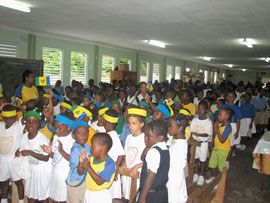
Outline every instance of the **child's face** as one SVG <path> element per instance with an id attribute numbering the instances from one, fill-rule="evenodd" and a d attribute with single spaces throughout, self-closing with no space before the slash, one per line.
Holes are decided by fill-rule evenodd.
<path id="1" fill-rule="evenodd" d="M 185 102 L 188 101 L 188 97 L 187 93 L 182 93 L 180 98 L 181 102 Z"/>
<path id="2" fill-rule="evenodd" d="M 87 141 L 89 133 L 89 129 L 88 128 L 84 126 L 79 126 L 81 127 L 77 127 L 74 132 L 73 135 L 77 143 L 83 146 Z"/>
<path id="3" fill-rule="evenodd" d="M 206 110 L 206 107 L 205 109 L 203 105 L 199 105 L 198 107 L 198 111 L 199 117 L 202 117 L 206 115 L 207 108 Z"/>
<path id="4" fill-rule="evenodd" d="M 247 102 L 248 102 L 252 99 L 251 98 L 249 94 L 245 94 L 244 96 L 244 100 Z"/>
<path id="5" fill-rule="evenodd" d="M 25 126 L 26 128 L 29 133 L 32 133 L 37 131 L 39 126 L 39 122 L 38 119 L 32 116 L 30 116 L 26 119 Z"/>
<path id="6" fill-rule="evenodd" d="M 44 108 L 42 111 L 42 113 L 46 119 L 50 118 L 50 112 L 48 108 Z"/>
<path id="7" fill-rule="evenodd" d="M 219 100 L 217 103 L 217 108 L 220 109 L 222 103 L 223 102 Z"/>
<path id="8" fill-rule="evenodd" d="M 92 156 L 96 158 L 96 157 L 100 157 L 101 154 L 105 151 L 106 151 L 106 146 L 104 145 L 99 144 L 99 143 L 97 139 L 99 138 L 94 138 L 96 137 L 92 138 L 91 143 L 91 152 Z"/>
<path id="9" fill-rule="evenodd" d="M 228 95 L 227 93 L 226 100 L 228 103 L 233 103 L 235 99 L 235 95 L 233 93 L 229 93 Z"/>
<path id="10" fill-rule="evenodd" d="M 5 127 L 8 128 L 12 126 L 16 121 L 17 120 L 17 116 L 12 116 L 14 117 L 4 117 L 3 119 L 5 123 Z"/>
<path id="11" fill-rule="evenodd" d="M 145 133 L 145 141 L 146 147 L 150 148 L 151 147 L 155 144 L 160 141 L 158 136 L 154 135 L 151 129 L 150 128 L 146 128 Z"/>
<path id="12" fill-rule="evenodd" d="M 146 92 L 146 83 L 145 85 L 144 83 L 140 85 L 140 91 L 142 92 Z"/>
<path id="13" fill-rule="evenodd" d="M 88 106 L 92 103 L 91 102 L 89 99 L 85 98 L 83 98 L 83 104 L 84 106 Z"/>
<path id="14" fill-rule="evenodd" d="M 49 98 L 45 97 L 43 99 L 43 103 L 46 107 L 49 103 Z"/>
<path id="15" fill-rule="evenodd" d="M 68 109 L 67 108 L 60 105 L 60 114 L 62 114 L 68 111 Z"/>
<path id="16" fill-rule="evenodd" d="M 179 128 L 177 124 L 176 123 L 175 119 L 174 118 L 170 118 L 169 123 L 168 133 L 172 136 L 176 136 L 178 132 Z"/>
<path id="17" fill-rule="evenodd" d="M 62 137 L 60 136 L 65 136 L 70 133 L 70 129 L 71 131 L 70 127 L 67 126 L 57 121 L 55 121 L 55 134 L 56 132 L 57 136 Z"/>
<path id="18" fill-rule="evenodd" d="M 164 117 L 162 113 L 158 110 L 155 110 L 153 114 L 153 119 L 156 120 L 160 120 L 164 119 Z"/>
<path id="19" fill-rule="evenodd" d="M 199 91 L 197 97 L 200 99 L 202 99 L 204 95 L 204 92 L 203 91 Z"/>
<path id="20" fill-rule="evenodd" d="M 131 86 L 130 89 L 129 95 L 130 94 L 132 97 L 136 92 L 136 87 L 135 86 Z"/>
<path id="21" fill-rule="evenodd" d="M 119 114 L 120 112 L 120 106 L 118 104 L 114 104 L 111 106 L 111 110 L 112 109 L 118 112 Z"/>
<path id="22" fill-rule="evenodd" d="M 225 110 L 221 109 L 220 110 L 218 116 L 218 121 L 220 122 L 224 122 L 229 120 L 229 116 Z"/>
<path id="23" fill-rule="evenodd" d="M 94 102 L 97 102 L 102 103 L 103 102 L 100 96 L 99 95 L 95 95 L 93 99 Z"/>
<path id="24" fill-rule="evenodd" d="M 26 78 L 26 82 L 29 84 L 34 84 L 34 81 L 35 79 L 33 74 L 31 74 L 27 77 Z"/>
<path id="25" fill-rule="evenodd" d="M 122 100 L 123 100 L 127 97 L 126 96 L 125 92 L 121 91 L 120 91 L 119 95 L 119 99 Z"/>
<path id="26" fill-rule="evenodd" d="M 140 131 L 141 131 L 141 130 L 144 125 L 144 123 L 141 123 L 138 118 L 133 116 L 129 116 L 128 119 L 128 126 L 132 134 L 136 133 Z"/>

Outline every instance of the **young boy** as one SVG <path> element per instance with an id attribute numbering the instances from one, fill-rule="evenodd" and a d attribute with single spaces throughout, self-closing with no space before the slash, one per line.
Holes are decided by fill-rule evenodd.
<path id="1" fill-rule="evenodd" d="M 80 121 L 73 124 L 72 129 L 73 137 L 75 140 L 71 149 L 69 163 L 70 169 L 68 177 L 66 181 L 66 182 L 68 186 L 67 191 L 67 202 L 70 203 L 81 203 L 84 201 L 85 187 L 85 182 L 86 172 L 81 175 L 78 174 L 79 156 L 82 151 L 89 155 L 90 155 L 90 146 L 86 143 L 88 138 L 89 132 L 89 127 L 87 123 L 83 121 Z"/>
<path id="2" fill-rule="evenodd" d="M 0 122 L 0 166 L 1 164 L 0 174 L 1 196 L 1 203 L 8 203 L 8 195 L 9 181 L 11 177 L 17 186 L 19 198 L 19 203 L 24 203 L 24 186 L 22 181 L 14 169 L 12 165 L 12 161 L 14 160 L 15 154 L 18 154 L 20 149 L 23 138 L 23 127 L 20 121 L 18 121 L 17 116 L 16 107 L 10 104 L 5 104 L 2 109 L 2 116 L 5 122 Z"/>
<path id="3" fill-rule="evenodd" d="M 212 177 L 210 179 L 206 180 L 206 183 L 210 183 L 214 178 L 216 175 L 216 169 L 217 167 L 221 173 L 225 165 L 226 161 L 227 158 L 231 148 L 230 140 L 232 135 L 232 128 L 229 121 L 231 116 L 231 110 L 229 109 L 220 109 L 218 117 L 218 121 L 215 122 L 214 127 L 214 135 L 215 133 L 214 142 L 214 146 L 209 162 L 209 168 L 211 168 L 211 173 Z"/>
<path id="4" fill-rule="evenodd" d="M 192 102 L 192 93 L 190 91 L 186 90 L 182 91 L 180 98 L 181 103 L 182 107 L 183 108 L 188 109 L 192 116 L 194 116 L 196 114 L 196 110 L 197 108 L 195 104 L 193 103 Z"/>
<path id="5" fill-rule="evenodd" d="M 82 152 L 80 156 L 80 162 L 78 168 L 78 174 L 83 175 L 85 169 L 87 173 L 86 178 L 86 190 L 84 198 L 84 202 L 87 203 L 99 202 L 100 203 L 112 203 L 112 197 L 109 189 L 114 179 L 115 168 L 115 164 L 113 160 L 107 155 L 112 146 L 113 142 L 110 136 L 106 133 L 96 133 L 93 137 L 91 141 L 91 149 L 92 155 L 89 159 L 85 152 Z"/>
<path id="6" fill-rule="evenodd" d="M 167 138 L 168 130 L 167 123 L 163 120 L 156 120 L 147 124 L 145 131 L 145 140 L 146 148 L 142 156 L 143 163 L 143 167 L 141 172 L 140 181 L 140 185 L 139 192 L 140 190 L 139 201 L 141 203 L 163 203 L 168 202 L 168 192 L 166 186 L 168 179 L 168 175 L 170 163 L 170 154 L 165 142 Z"/>
<path id="7" fill-rule="evenodd" d="M 112 146 L 108 153 L 108 154 L 114 161 L 116 165 L 116 171 L 121 166 L 124 160 L 125 156 L 125 152 L 121 144 L 121 142 L 118 135 L 115 130 L 115 127 L 118 121 L 118 114 L 115 110 L 109 109 L 103 114 L 104 124 L 106 131 L 110 136 L 112 138 L 112 142 L 113 142 Z M 120 178 L 116 172 L 115 179 L 111 188 L 110 187 L 112 194 L 112 198 L 121 198 L 121 185 Z"/>

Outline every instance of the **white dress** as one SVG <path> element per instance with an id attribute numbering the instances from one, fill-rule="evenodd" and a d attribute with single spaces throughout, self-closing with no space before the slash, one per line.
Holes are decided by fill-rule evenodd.
<path id="1" fill-rule="evenodd" d="M 52 162 L 53 168 L 52 167 L 51 186 L 50 196 L 53 200 L 58 201 L 66 201 L 67 199 L 67 186 L 65 182 L 69 172 L 69 161 L 68 161 L 59 153 L 58 149 L 59 141 L 61 142 L 63 146 L 63 150 L 68 154 L 70 154 L 70 151 L 72 147 L 74 140 L 71 134 L 68 135 L 64 137 L 58 137 L 56 134 L 53 139 L 52 150 L 54 154 Z"/>
<path id="2" fill-rule="evenodd" d="M 143 132 L 142 134 L 141 134 L 137 136 L 133 136 L 132 134 L 128 135 L 126 140 L 125 143 L 125 155 L 126 153 L 125 159 L 127 168 L 130 169 L 134 166 L 140 163 L 142 163 L 141 156 L 145 147 L 145 136 Z M 126 176 L 122 176 L 123 194 L 125 199 L 129 199 L 130 194 L 131 178 Z M 139 178 L 137 182 L 137 187 L 139 187 Z"/>
<path id="3" fill-rule="evenodd" d="M 111 131 L 107 133 L 111 136 L 113 142 L 112 146 L 108 153 L 109 156 L 116 162 L 119 156 L 125 155 L 125 152 L 122 146 L 121 142 L 117 133 L 115 132 L 117 131 Z M 116 181 L 113 181 L 113 183 L 110 189 L 112 196 L 113 200 L 115 198 L 121 198 L 121 186 L 120 175 L 118 175 L 118 177 Z"/>
<path id="4" fill-rule="evenodd" d="M 49 198 L 50 192 L 50 188 L 51 172 L 52 168 L 50 158 L 47 162 L 39 160 L 31 156 L 27 156 L 30 164 L 31 170 L 31 178 L 26 180 L 25 185 L 25 195 L 29 198 L 31 198 L 36 199 L 40 201 Z M 25 136 L 28 142 L 28 149 L 33 151 L 39 154 L 47 155 L 48 154 L 44 152 L 41 147 L 43 145 L 49 145 L 50 142 L 46 136 L 40 132 L 38 132 L 38 133 L 34 139 L 28 139 L 28 136 L 26 132 Z"/>
<path id="5" fill-rule="evenodd" d="M 168 177 L 169 177 L 167 185 L 168 191 L 168 202 L 171 203 L 185 203 L 187 200 L 188 195 L 187 197 L 186 181 L 184 171 L 187 161 L 187 146 L 188 148 L 187 141 L 184 139 L 174 139 L 171 146 L 169 150 L 170 154 L 170 165 Z"/>
<path id="6" fill-rule="evenodd" d="M 4 122 L 0 122 L 0 170 L 0 181 L 5 181 L 9 179 L 11 177 L 13 181 L 17 181 L 24 177 L 20 177 L 16 171 L 17 169 L 14 168 L 12 163 L 14 159 L 16 151 L 21 148 L 24 142 L 23 139 L 23 127 L 21 123 L 21 121 L 16 121 L 10 128 L 6 129 L 5 128 L 5 124 Z"/>

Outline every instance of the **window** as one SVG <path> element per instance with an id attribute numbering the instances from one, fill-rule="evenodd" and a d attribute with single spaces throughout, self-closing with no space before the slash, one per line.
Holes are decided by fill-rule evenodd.
<path id="1" fill-rule="evenodd" d="M 214 76 L 214 72 L 211 71 L 210 74 L 210 81 L 212 84 Z"/>
<path id="2" fill-rule="evenodd" d="M 131 66 L 132 66 L 131 60 L 130 60 L 127 58 L 120 58 L 120 64 L 129 64 L 129 70 L 131 70 Z"/>
<path id="3" fill-rule="evenodd" d="M 70 81 L 74 80 L 84 83 L 82 84 L 86 84 L 86 80 L 87 80 L 86 76 L 87 64 L 87 54 L 85 53 L 72 51 L 71 54 L 71 60 L 70 77 Z"/>
<path id="4" fill-rule="evenodd" d="M 0 56 L 5 57 L 17 57 L 17 46 L 13 44 L 8 44 L 0 43 Z"/>
<path id="5" fill-rule="evenodd" d="M 208 81 L 208 71 L 206 69 L 204 72 L 204 83 L 207 83 Z"/>
<path id="6" fill-rule="evenodd" d="M 222 78 L 225 79 L 226 75 L 225 77 L 225 73 L 222 73 Z"/>
<path id="7" fill-rule="evenodd" d="M 149 68 L 149 63 L 147 62 L 141 62 L 140 71 L 140 82 L 148 82 Z"/>
<path id="8" fill-rule="evenodd" d="M 173 76 L 173 67 L 170 65 L 168 65 L 167 68 L 166 76 L 166 80 L 170 81 Z"/>
<path id="9" fill-rule="evenodd" d="M 154 63 L 153 66 L 153 73 L 152 77 L 153 83 L 155 80 L 159 81 L 160 79 L 160 64 Z"/>
<path id="10" fill-rule="evenodd" d="M 175 68 L 175 78 L 176 80 L 180 80 L 181 78 L 181 67 L 177 66 Z"/>
<path id="11" fill-rule="evenodd" d="M 42 51 L 42 58 L 44 62 L 44 66 L 43 75 L 46 76 L 50 76 L 50 81 L 53 86 L 57 80 L 62 80 L 63 59 L 63 54 L 62 50 L 53 48 L 50 48 L 44 47 Z"/>
<path id="12" fill-rule="evenodd" d="M 218 77 L 218 73 L 216 72 L 214 72 L 214 83 L 217 83 Z"/>
<path id="13" fill-rule="evenodd" d="M 111 83 L 110 82 L 110 76 L 111 72 L 113 69 L 115 65 L 115 61 L 113 57 L 109 56 L 102 56 L 102 63 L 101 78 L 101 82 Z"/>

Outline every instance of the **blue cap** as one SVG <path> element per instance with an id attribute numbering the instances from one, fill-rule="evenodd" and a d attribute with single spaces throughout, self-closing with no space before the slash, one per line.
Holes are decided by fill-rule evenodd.
<path id="1" fill-rule="evenodd" d="M 73 127 L 72 126 L 74 122 L 70 119 L 62 115 L 57 115 L 55 118 L 55 120 L 67 126 Z"/>
<path id="2" fill-rule="evenodd" d="M 83 126 L 87 128 L 89 128 L 89 126 L 86 122 L 82 121 L 77 121 L 79 122 L 74 122 L 72 126 L 72 132 L 73 134 L 76 129 L 77 128 Z"/>
<path id="3" fill-rule="evenodd" d="M 159 110 L 165 117 L 167 120 L 170 116 L 170 112 L 168 108 L 169 107 L 167 107 L 163 104 L 159 104 L 156 108 L 156 110 Z"/>

